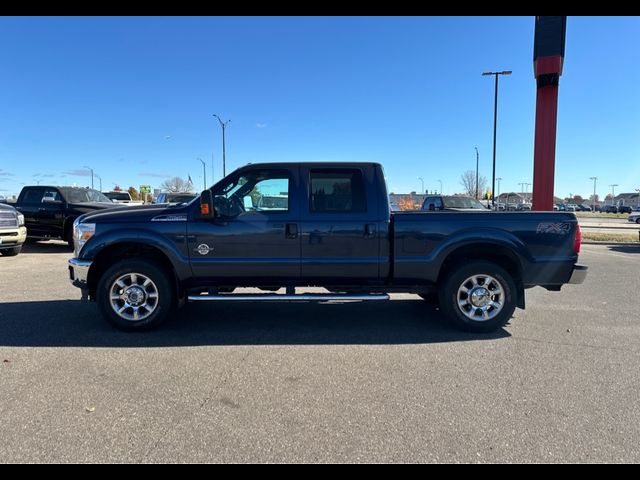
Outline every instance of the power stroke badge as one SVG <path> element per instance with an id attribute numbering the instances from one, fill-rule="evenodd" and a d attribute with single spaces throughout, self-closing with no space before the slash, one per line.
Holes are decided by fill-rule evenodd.
<path id="1" fill-rule="evenodd" d="M 201 244 L 195 249 L 200 255 L 204 255 L 203 256 L 208 254 L 214 249 L 205 244 Z"/>

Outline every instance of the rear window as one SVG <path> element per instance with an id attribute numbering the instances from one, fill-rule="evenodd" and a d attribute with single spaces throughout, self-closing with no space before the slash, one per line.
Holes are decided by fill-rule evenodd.
<path id="1" fill-rule="evenodd" d="M 361 170 L 355 169 L 312 169 L 310 173 L 310 212 L 338 213 L 361 212 L 366 212 L 366 194 Z"/>

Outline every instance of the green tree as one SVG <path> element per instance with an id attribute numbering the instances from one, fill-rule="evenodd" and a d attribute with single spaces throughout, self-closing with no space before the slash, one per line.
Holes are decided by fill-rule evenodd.
<path id="1" fill-rule="evenodd" d="M 140 197 L 139 193 L 135 187 L 131 186 L 128 188 L 128 192 L 131 197 L 132 200 L 139 200 L 140 198 Z"/>

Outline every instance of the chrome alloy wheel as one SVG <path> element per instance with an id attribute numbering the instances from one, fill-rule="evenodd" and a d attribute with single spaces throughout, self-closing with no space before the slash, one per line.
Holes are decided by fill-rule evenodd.
<path id="1" fill-rule="evenodd" d="M 495 278 L 489 275 L 481 274 L 477 274 L 466 279 L 460 286 L 457 293 L 457 303 L 460 310 L 466 317 L 475 322 L 482 322 L 490 320 L 499 314 L 505 304 L 504 289 L 500 282 Z"/>
<path id="2" fill-rule="evenodd" d="M 128 273 L 115 280 L 110 289 L 110 303 L 112 308 L 119 317 L 131 322 L 138 322 L 146 319 L 154 312 L 158 305 L 159 294 L 157 287 L 153 281 L 145 275 L 138 273 Z"/>

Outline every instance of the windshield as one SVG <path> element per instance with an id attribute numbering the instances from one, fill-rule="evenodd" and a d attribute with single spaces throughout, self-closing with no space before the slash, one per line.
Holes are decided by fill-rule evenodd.
<path id="1" fill-rule="evenodd" d="M 473 209 L 479 209 L 484 210 L 485 208 L 482 203 L 475 199 L 468 197 L 460 197 L 453 196 L 449 197 L 443 197 L 444 205 L 445 208 Z"/>
<path id="2" fill-rule="evenodd" d="M 69 188 L 61 190 L 66 198 L 67 202 L 74 203 L 102 202 L 108 203 L 112 203 L 110 199 L 103 194 L 95 190 L 78 188 Z"/>

